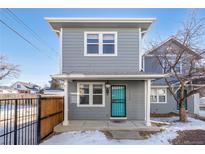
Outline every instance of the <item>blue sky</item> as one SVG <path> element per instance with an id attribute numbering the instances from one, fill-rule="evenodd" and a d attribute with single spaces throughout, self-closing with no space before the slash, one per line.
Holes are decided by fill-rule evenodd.
<path id="1" fill-rule="evenodd" d="M 20 76 L 16 79 L 9 79 L 2 81 L 0 81 L 0 85 L 10 85 L 16 81 L 20 81 L 33 82 L 41 85 L 42 86 L 49 83 L 48 82 L 50 79 L 50 75 L 59 73 L 59 63 L 58 59 L 59 45 L 59 39 L 56 34 L 52 32 L 48 24 L 44 19 L 44 17 L 154 17 L 158 19 L 150 28 L 144 39 L 145 41 L 154 40 L 159 38 L 164 39 L 176 32 L 180 25 L 180 23 L 187 15 L 187 13 L 191 10 L 187 9 L 11 9 L 12 13 L 13 12 L 22 20 L 46 42 L 46 45 L 40 41 L 37 40 L 23 25 L 18 22 L 14 20 L 14 18 L 7 14 L 5 9 L 0 9 L 0 18 L 10 26 L 20 33 L 31 42 L 41 50 L 39 51 L 33 48 L 27 43 L 14 33 L 4 26 L 5 25 L 0 24 L 0 53 L 8 56 L 9 61 L 15 64 L 19 65 L 21 72 Z M 199 10 L 199 15 L 205 17 L 205 9 Z"/>

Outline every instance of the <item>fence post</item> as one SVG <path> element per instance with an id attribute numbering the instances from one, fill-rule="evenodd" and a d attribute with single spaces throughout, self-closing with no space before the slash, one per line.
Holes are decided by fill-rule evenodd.
<path id="1" fill-rule="evenodd" d="M 37 97 L 38 101 L 38 116 L 37 129 L 37 144 L 39 144 L 41 140 L 41 95 L 38 95 L 38 99 Z"/>
<path id="2" fill-rule="evenodd" d="M 15 99 L 15 104 L 14 117 L 14 145 L 17 145 L 17 111 L 18 107 L 17 109 L 18 100 L 16 99 Z"/>

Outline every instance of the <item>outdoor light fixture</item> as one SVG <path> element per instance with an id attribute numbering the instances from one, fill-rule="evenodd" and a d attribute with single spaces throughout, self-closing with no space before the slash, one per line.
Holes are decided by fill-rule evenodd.
<path id="1" fill-rule="evenodd" d="M 107 96 L 109 94 L 109 90 L 111 86 L 107 81 L 105 85 L 106 91 Z"/>

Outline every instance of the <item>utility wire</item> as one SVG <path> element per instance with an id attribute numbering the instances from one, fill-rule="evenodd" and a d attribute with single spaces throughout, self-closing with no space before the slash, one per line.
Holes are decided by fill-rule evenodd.
<path id="1" fill-rule="evenodd" d="M 19 23 L 24 25 L 27 29 L 28 30 L 32 33 L 35 38 L 45 46 L 49 48 L 51 51 L 55 52 L 55 54 L 58 54 L 58 52 L 56 52 L 56 50 L 51 47 L 50 46 L 47 42 L 43 39 L 33 30 L 31 29 L 33 28 L 31 28 L 21 19 L 12 11 L 8 8 L 5 10 L 7 10 L 7 14 L 9 14 L 9 15 L 14 17 L 14 21 L 15 20 Z"/>
<path id="2" fill-rule="evenodd" d="M 18 32 L 11 27 L 2 20 L 0 18 L 0 22 L 9 29 L 21 38 L 29 44 L 40 53 L 42 53 L 41 50 L 30 41 L 28 40 Z M 47 58 L 54 59 L 48 55 L 45 56 L 49 57 Z"/>

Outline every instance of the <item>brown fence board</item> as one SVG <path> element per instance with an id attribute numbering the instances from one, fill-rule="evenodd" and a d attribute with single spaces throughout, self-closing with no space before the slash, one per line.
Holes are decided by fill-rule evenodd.
<path id="1" fill-rule="evenodd" d="M 42 139 L 49 135 L 49 134 L 53 132 L 53 128 L 57 125 L 63 121 L 63 110 L 64 104 L 63 106 L 64 101 L 63 97 L 60 97 L 48 96 L 46 97 L 41 97 L 40 105 L 41 110 L 40 119 L 40 138 Z"/>

